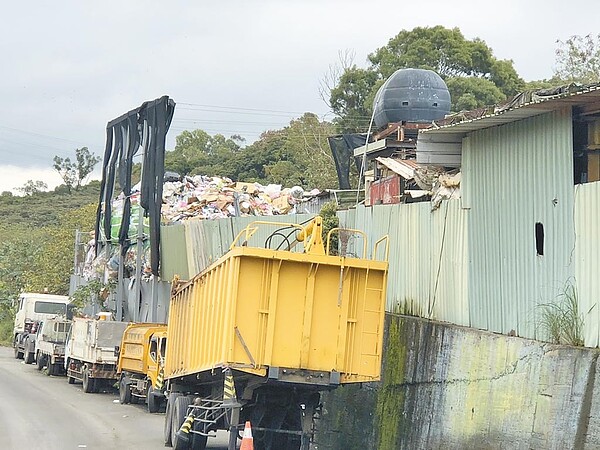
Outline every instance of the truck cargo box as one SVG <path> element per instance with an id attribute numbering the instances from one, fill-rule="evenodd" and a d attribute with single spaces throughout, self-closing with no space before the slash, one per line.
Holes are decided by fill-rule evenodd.
<path id="1" fill-rule="evenodd" d="M 178 290 L 171 299 L 165 377 L 171 379 L 227 367 L 248 373 L 281 381 L 332 384 L 378 380 L 380 376 L 383 324 L 387 277 L 387 261 L 285 251 L 243 246 L 234 248 Z"/>
<path id="2" fill-rule="evenodd" d="M 149 360 L 153 351 L 156 356 L 162 353 L 160 348 L 151 349 L 151 338 L 154 336 L 166 337 L 167 325 L 143 323 L 137 324 L 132 323 L 125 329 L 120 346 L 117 370 L 119 373 L 125 371 L 143 374 L 147 374 L 148 370 Z"/>
<path id="3" fill-rule="evenodd" d="M 67 357 L 72 358 L 91 363 L 116 364 L 117 358 L 114 351 L 116 346 L 120 345 L 121 339 L 124 331 L 128 324 L 127 322 L 121 322 L 79 318 L 75 318 L 72 325 L 70 335 L 68 342 Z"/>

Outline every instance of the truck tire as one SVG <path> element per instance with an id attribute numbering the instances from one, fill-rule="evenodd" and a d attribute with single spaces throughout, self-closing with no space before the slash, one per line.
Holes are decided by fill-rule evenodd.
<path id="1" fill-rule="evenodd" d="M 38 353 L 36 357 L 36 362 L 37 370 L 41 371 L 43 368 L 45 364 L 45 362 L 46 356 L 38 352 Z"/>
<path id="2" fill-rule="evenodd" d="M 68 384 L 74 384 L 75 382 L 75 378 L 71 376 L 70 377 L 68 372 L 70 367 L 70 365 L 71 363 L 69 359 L 67 359 L 65 365 L 65 372 Z"/>
<path id="3" fill-rule="evenodd" d="M 127 404 L 131 402 L 131 395 L 132 397 L 131 391 L 129 386 L 126 382 L 124 377 L 121 377 L 121 378 L 119 382 L 119 400 L 121 404 Z"/>
<path id="4" fill-rule="evenodd" d="M 15 359 L 22 359 L 23 357 L 23 352 L 20 351 L 18 345 L 19 339 L 19 335 L 15 336 L 13 340 L 14 354 Z"/>
<path id="5" fill-rule="evenodd" d="M 47 376 L 51 376 L 56 375 L 57 371 L 57 365 L 53 364 L 48 361 L 46 365 L 47 367 L 46 374 Z"/>
<path id="6" fill-rule="evenodd" d="M 149 385 L 147 390 L 147 394 L 146 399 L 148 412 L 153 414 L 159 412 L 160 408 L 160 397 L 154 393 L 154 388 L 150 385 Z"/>
<path id="7" fill-rule="evenodd" d="M 164 425 L 163 432 L 164 430 L 164 442 L 165 446 L 170 447 L 172 446 L 171 433 L 172 423 L 172 419 L 174 408 L 175 399 L 183 394 L 177 392 L 173 392 L 168 394 L 166 406 Z"/>
<path id="8" fill-rule="evenodd" d="M 32 364 L 35 360 L 35 356 L 29 349 L 29 344 L 27 344 L 27 350 L 25 351 L 24 358 L 25 364 Z"/>
<path id="9" fill-rule="evenodd" d="M 90 378 L 89 371 L 86 365 L 85 367 L 84 365 L 82 377 L 83 379 L 83 391 L 86 393 L 94 393 L 95 391 L 96 382 L 97 380 L 93 378 Z"/>
<path id="10" fill-rule="evenodd" d="M 190 448 L 191 440 L 191 435 L 189 441 L 185 442 L 178 437 L 177 433 L 185 420 L 188 406 L 193 402 L 192 398 L 185 396 L 180 396 L 175 399 L 174 407 L 172 417 L 173 418 L 171 430 L 171 441 L 175 450 L 187 450 Z"/>

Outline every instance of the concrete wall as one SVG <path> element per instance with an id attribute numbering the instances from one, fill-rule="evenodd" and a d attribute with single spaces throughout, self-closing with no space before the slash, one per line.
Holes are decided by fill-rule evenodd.
<path id="1" fill-rule="evenodd" d="M 554 345 L 409 317 L 389 315 L 386 320 L 386 342 L 381 383 L 361 386 L 345 386 L 325 395 L 322 419 L 318 422 L 317 449 L 501 449 L 543 449 L 600 448 L 600 381 L 597 369 L 598 350 Z"/>

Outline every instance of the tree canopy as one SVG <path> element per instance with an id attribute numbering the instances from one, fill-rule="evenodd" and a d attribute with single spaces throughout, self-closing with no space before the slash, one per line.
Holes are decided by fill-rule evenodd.
<path id="1" fill-rule="evenodd" d="M 519 77 L 510 60 L 499 60 L 494 57 L 492 50 L 483 40 L 476 38 L 472 40 L 466 39 L 458 28 L 448 29 L 442 26 L 418 27 L 410 31 L 402 30 L 384 46 L 376 50 L 368 56 L 369 67 L 361 69 L 354 65 L 346 68 L 340 76 L 337 84 L 330 91 L 330 106 L 338 117 L 337 122 L 342 131 L 365 131 L 368 124 L 375 94 L 384 81 L 397 70 L 403 68 L 412 68 L 433 70 L 444 79 L 450 92 L 453 111 L 474 108 L 499 102 L 521 91 L 526 83 Z"/>
<path id="2" fill-rule="evenodd" d="M 556 66 L 554 74 L 556 78 L 569 82 L 579 82 L 584 84 L 600 82 L 600 34 L 596 35 L 589 34 L 583 37 L 576 35 L 571 37 L 565 41 L 557 41 L 558 47 L 556 50 Z"/>
<path id="3" fill-rule="evenodd" d="M 54 161 L 53 168 L 58 172 L 69 192 L 73 189 L 78 190 L 81 186 L 82 183 L 93 170 L 95 166 L 100 160 L 100 158 L 91 153 L 87 147 L 84 147 L 75 149 L 75 160 L 73 163 L 69 157 L 63 158 L 58 156 L 54 156 L 53 161 Z"/>
<path id="4" fill-rule="evenodd" d="M 166 153 L 165 167 L 182 175 L 191 175 L 200 174 L 212 176 L 223 176 L 238 181 L 282 184 L 287 186 L 300 185 L 305 188 L 330 188 L 336 185 L 337 179 L 326 137 L 336 133 L 333 124 L 321 120 L 313 113 L 306 113 L 301 117 L 291 121 L 289 125 L 279 130 L 265 131 L 255 143 L 242 147 L 243 141 L 238 135 L 227 138 L 219 134 L 210 137 L 204 130 L 184 131 L 177 137 L 175 150 Z"/>
<path id="5" fill-rule="evenodd" d="M 25 194 L 23 195 L 30 196 L 39 192 L 43 192 L 48 189 L 48 185 L 44 182 L 40 180 L 33 181 L 33 180 L 29 179 L 23 186 L 15 189 Z"/>
<path id="6" fill-rule="evenodd" d="M 45 292 L 60 294 L 67 294 L 69 289 L 69 277 L 72 271 L 74 256 L 74 235 L 76 229 L 91 230 L 95 221 L 96 204 L 99 192 L 98 187 L 93 191 L 86 186 L 86 195 L 79 191 L 76 195 L 64 195 L 54 192 L 37 192 L 24 197 L 12 196 L 0 197 L 0 214 L 4 218 L 0 223 L 0 342 L 9 342 L 12 334 L 13 307 L 11 303 L 21 291 Z M 48 211 L 48 207 L 55 209 L 52 215 Z M 28 212 L 25 216 L 18 215 L 19 212 Z"/>

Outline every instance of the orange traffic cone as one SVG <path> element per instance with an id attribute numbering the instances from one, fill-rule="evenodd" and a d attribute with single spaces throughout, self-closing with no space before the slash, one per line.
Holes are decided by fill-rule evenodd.
<path id="1" fill-rule="evenodd" d="M 242 437 L 241 445 L 239 450 L 254 450 L 252 433 L 251 429 L 251 425 L 250 421 L 246 421 L 245 426 L 245 428 Z"/>

